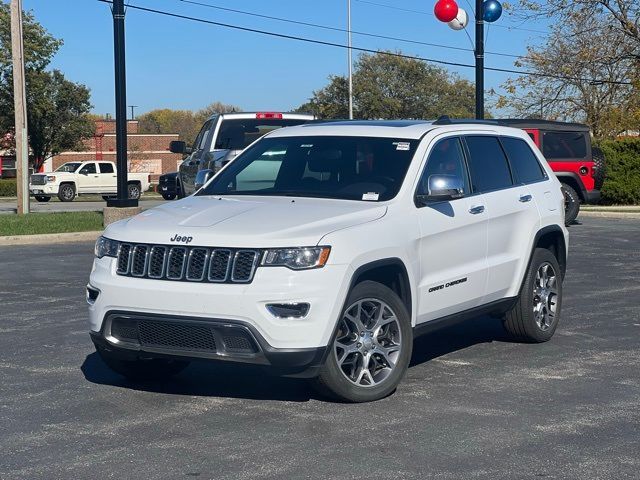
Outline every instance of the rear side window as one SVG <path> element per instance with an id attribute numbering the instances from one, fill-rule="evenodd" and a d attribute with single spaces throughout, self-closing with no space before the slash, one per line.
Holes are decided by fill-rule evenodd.
<path id="1" fill-rule="evenodd" d="M 102 174 L 109 173 L 114 173 L 114 171 L 113 164 L 109 163 L 100 163 L 99 165 L 100 171 L 100 173 L 104 173 Z"/>
<path id="2" fill-rule="evenodd" d="M 538 160 L 534 153 L 526 142 L 518 138 L 506 137 L 502 137 L 501 140 L 511 165 L 516 181 L 520 183 L 532 183 L 546 179 L 547 177 Z"/>
<path id="3" fill-rule="evenodd" d="M 552 159 L 584 159 L 587 155 L 587 145 L 586 134 L 582 132 L 543 132 L 543 154 L 547 160 Z"/>
<path id="4" fill-rule="evenodd" d="M 497 137 L 489 136 L 467 136 L 465 138 L 469 152 L 469 164 L 473 191 L 476 193 L 486 192 L 511 187 L 513 183 L 507 159 Z"/>

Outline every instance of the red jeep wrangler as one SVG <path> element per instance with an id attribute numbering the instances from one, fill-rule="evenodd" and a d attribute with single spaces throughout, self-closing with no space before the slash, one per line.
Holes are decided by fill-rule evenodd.
<path id="1" fill-rule="evenodd" d="M 600 190 L 603 184 L 605 176 L 605 159 L 601 150 L 596 147 L 592 147 L 589 127 L 582 124 L 530 119 L 504 119 L 497 122 L 503 125 L 524 129 L 530 136 L 541 151 L 562 184 L 565 197 L 565 222 L 568 226 L 577 218 L 581 203 L 597 203 L 600 198 Z"/>

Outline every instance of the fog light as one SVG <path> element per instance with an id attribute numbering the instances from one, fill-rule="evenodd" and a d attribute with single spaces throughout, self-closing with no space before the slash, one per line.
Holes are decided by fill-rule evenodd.
<path id="1" fill-rule="evenodd" d="M 100 293 L 100 291 L 90 286 L 87 286 L 86 291 L 86 299 L 88 304 L 93 305 L 97 299 Z"/>
<path id="2" fill-rule="evenodd" d="M 307 303 L 275 303 L 273 304 L 267 304 L 266 307 L 269 312 L 274 316 L 278 318 L 304 318 L 307 314 L 311 306 Z"/>

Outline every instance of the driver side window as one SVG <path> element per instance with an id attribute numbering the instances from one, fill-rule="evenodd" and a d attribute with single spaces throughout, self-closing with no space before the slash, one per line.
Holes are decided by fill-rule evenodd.
<path id="1" fill-rule="evenodd" d="M 430 152 L 427 162 L 418 186 L 418 195 L 428 195 L 428 190 L 429 178 L 434 175 L 443 176 L 453 176 L 460 179 L 464 187 L 464 194 L 468 195 L 470 191 L 468 178 L 461 141 L 458 137 L 453 137 L 439 140 Z"/>
<path id="2" fill-rule="evenodd" d="M 79 173 L 82 174 L 95 174 L 96 172 L 96 168 L 95 163 L 89 163 L 84 165 L 81 169 Z"/>

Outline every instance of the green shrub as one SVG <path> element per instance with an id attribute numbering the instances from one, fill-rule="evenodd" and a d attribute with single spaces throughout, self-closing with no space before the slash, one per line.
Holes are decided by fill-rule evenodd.
<path id="1" fill-rule="evenodd" d="M 606 178 L 602 190 L 602 204 L 633 205 L 640 204 L 640 138 L 624 138 L 626 139 L 608 140 L 598 142 L 606 157 Z"/>
<path id="2" fill-rule="evenodd" d="M 16 179 L 0 179 L 0 197 L 14 197 L 17 195 L 16 190 Z"/>

